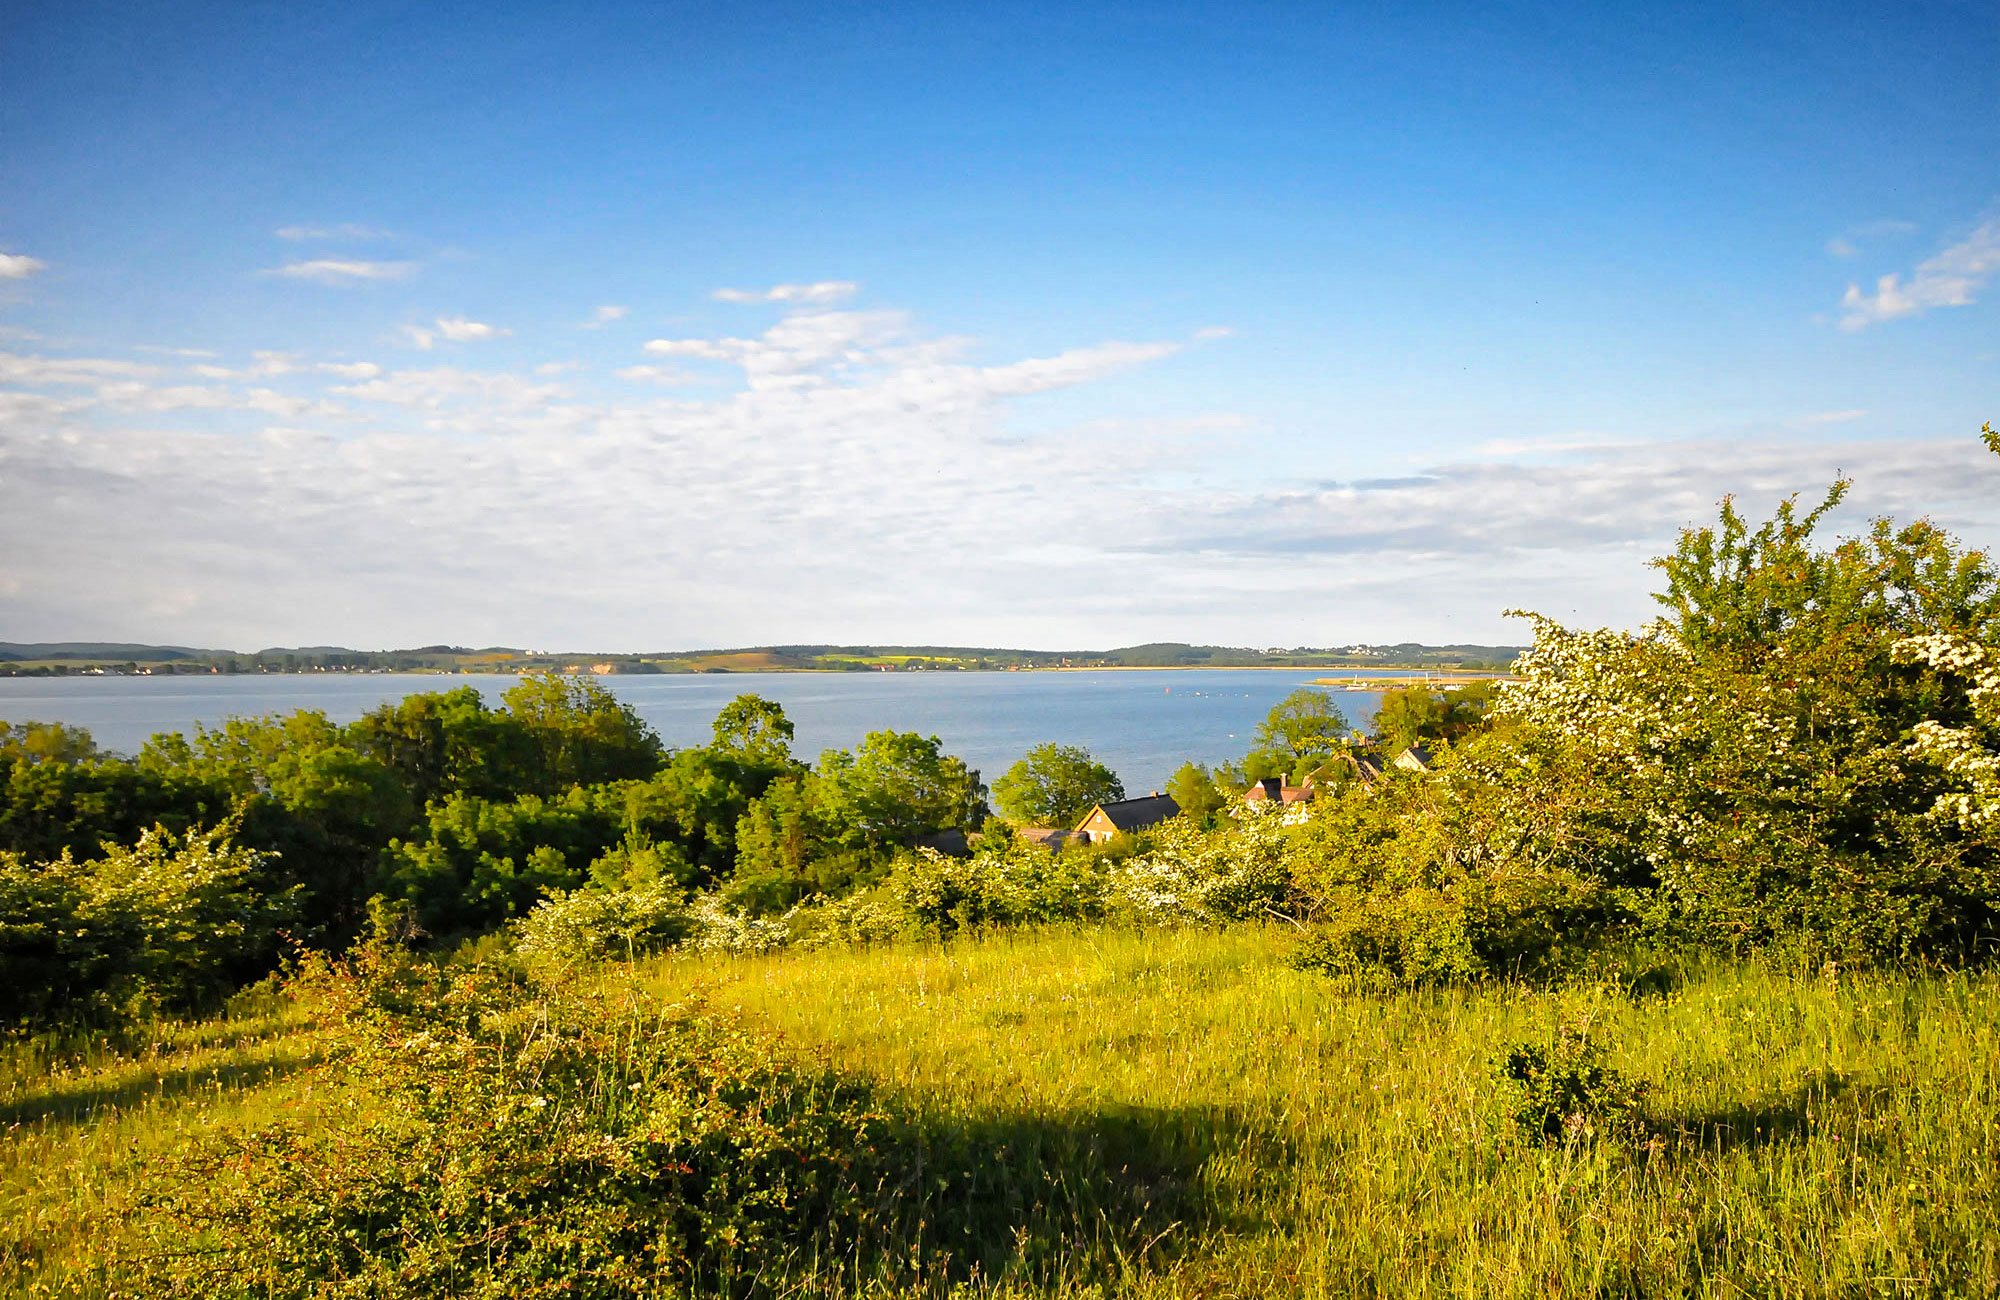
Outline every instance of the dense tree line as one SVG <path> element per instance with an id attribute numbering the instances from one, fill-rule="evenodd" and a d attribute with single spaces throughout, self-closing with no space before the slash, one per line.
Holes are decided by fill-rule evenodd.
<path id="1" fill-rule="evenodd" d="M 711 744 L 670 752 L 629 707 L 591 679 L 551 675 L 528 677 L 492 708 L 473 688 L 408 696 L 342 726 L 311 709 L 156 737 L 131 759 L 102 753 L 81 730 L 47 724 L 0 724 L 0 959 L 8 964 L 0 1016 L 42 1018 L 62 1007 L 104 1011 L 142 985 L 160 1006 L 194 1006 L 273 966 L 286 942 L 338 950 L 363 930 L 372 901 L 397 907 L 435 944 L 487 933 L 554 893 L 586 886 L 720 892 L 759 911 L 879 875 L 896 851 L 939 829 L 975 830 L 988 814 L 980 777 L 929 737 L 879 731 L 808 766 L 790 754 L 791 726 L 777 705 L 744 695 L 721 711 Z M 137 935 L 180 931 L 216 979 L 164 978 Z M 192 916 L 234 912 L 229 935 Z"/>

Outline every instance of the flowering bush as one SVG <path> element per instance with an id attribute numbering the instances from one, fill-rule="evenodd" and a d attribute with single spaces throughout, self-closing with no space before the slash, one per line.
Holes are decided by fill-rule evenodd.
<path id="1" fill-rule="evenodd" d="M 629 960 L 659 952 L 675 944 L 693 928 L 687 908 L 678 891 L 659 884 L 623 889 L 583 889 L 556 893 L 539 902 L 526 917 L 514 923 L 516 953 L 531 970 L 559 972 L 583 963 L 608 958 Z"/>
<path id="2" fill-rule="evenodd" d="M 1289 903 L 1292 889 L 1286 850 L 1291 830 L 1308 822 L 1311 813 L 1305 804 L 1284 808 L 1238 804 L 1227 826 L 1208 833 L 1190 819 L 1176 818 L 1155 828 L 1151 849 L 1122 863 L 1110 878 L 1109 896 L 1123 913 L 1139 920 L 1215 923 L 1270 915 Z"/>
<path id="3" fill-rule="evenodd" d="M 1039 846 L 1019 841 L 1001 841 L 966 858 L 955 859 L 923 847 L 901 863 L 886 883 L 890 897 L 921 933 L 943 936 L 962 929 L 1089 919 L 1103 915 L 1106 880 L 1100 860 L 1081 852 L 1053 853 Z"/>
<path id="4" fill-rule="evenodd" d="M 1784 945 L 1821 953 L 1876 957 L 1969 951 L 1993 925 L 1994 852 L 1976 836 L 1981 788 L 1991 788 L 1990 749 L 1966 729 L 1982 694 L 1955 686 L 1936 669 L 1966 662 L 1968 636 L 1992 626 L 2000 595 L 1991 567 L 1925 521 L 1901 528 L 1878 520 L 1867 539 L 1814 547 L 1813 526 L 1841 499 L 1844 483 L 1803 517 L 1786 501 L 1772 520 L 1752 530 L 1726 501 L 1718 527 L 1688 530 L 1675 554 L 1661 560 L 1670 615 L 1641 636 L 1567 630 L 1538 617 L 1535 648 L 1521 658 L 1495 712 L 1516 727 L 1517 743 L 1488 768 L 1511 822 L 1530 833 L 1501 838 L 1499 858 L 1541 865 L 1552 860 L 1628 890 L 1655 934 L 1724 949 Z M 1949 776 L 1973 787 L 1952 791 Z"/>
<path id="5" fill-rule="evenodd" d="M 0 1021 L 33 1024 L 79 1019 L 110 1021 L 213 1006 L 244 982 L 268 969 L 275 957 L 280 927 L 291 917 L 290 895 L 272 895 L 257 888 L 266 856 L 231 843 L 226 827 L 182 835 L 155 826 L 130 846 L 105 845 L 100 857 L 77 862 L 66 852 L 52 862 L 30 863 L 13 854 L 0 854 Z"/>

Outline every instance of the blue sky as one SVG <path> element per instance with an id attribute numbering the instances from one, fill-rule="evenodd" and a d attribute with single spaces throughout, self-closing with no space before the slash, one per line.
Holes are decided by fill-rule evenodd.
<path id="1" fill-rule="evenodd" d="M 443 641 L 640 649 L 795 640 L 1094 646 L 1165 638 L 1265 644 L 1519 639 L 1503 609 L 1528 605 L 1576 622 L 1633 625 L 1648 616 L 1646 560 L 1729 491 L 1756 505 L 1850 472 L 1859 515 L 1929 513 L 1980 545 L 2000 540 L 2000 473 L 1973 435 L 2000 412 L 2000 119 L 1982 90 L 2000 58 L 2000 13 L 1991 6 L 1051 6 L 0 5 L 0 637 L 390 645 Z"/>

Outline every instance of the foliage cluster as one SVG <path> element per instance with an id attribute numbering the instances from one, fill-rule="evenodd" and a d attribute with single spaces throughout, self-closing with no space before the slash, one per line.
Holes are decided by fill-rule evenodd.
<path id="1" fill-rule="evenodd" d="M 435 965 L 374 939 L 340 962 L 311 958 L 285 988 L 310 1018 L 325 1059 L 311 1070 L 310 1090 L 337 1101 L 308 1122 L 289 1118 L 209 1141 L 163 1171 L 150 1198 L 149 1247 L 134 1253 L 150 1294 L 216 1296 L 588 1296 L 851 1294 L 865 1287 L 943 1292 L 968 1276 L 1033 1267 L 1023 1245 L 1039 1236 L 1079 1240 L 1101 1214 L 1129 1220 L 1133 1198 L 1118 1185 L 1099 1142 L 1017 1126 L 974 1128 L 928 1122 L 881 1085 L 790 1050 L 773 1035 L 693 999 L 655 1000 L 634 987 L 557 979 L 526 987 L 485 966 Z"/>
<path id="2" fill-rule="evenodd" d="M 77 729 L 28 722 L 0 729 L 0 923 L 12 927 L 8 959 L 33 977 L 0 1003 L 0 1024 L 108 1017 L 117 1006 L 192 1009 L 212 999 L 214 979 L 256 978 L 277 964 L 282 932 L 304 947 L 336 951 L 362 930 L 371 898 L 400 902 L 437 943 L 490 934 L 550 898 L 563 903 L 538 920 L 537 943 L 586 952 L 602 933 L 607 952 L 636 953 L 702 928 L 681 917 L 694 893 L 726 892 L 730 909 L 758 915 L 879 878 L 899 851 L 938 829 L 972 830 L 987 814 L 979 776 L 927 737 L 880 731 L 809 766 L 790 757 L 791 723 L 768 701 L 742 696 L 718 715 L 713 744 L 669 753 L 629 707 L 586 677 L 526 678 L 491 708 L 473 688 L 405 697 L 342 727 L 310 710 L 156 737 L 132 760 L 102 753 Z M 165 860 L 186 867 L 172 908 L 156 886 L 143 907 L 120 892 L 126 879 L 158 880 Z M 187 952 L 170 963 L 137 935 L 168 935 Z M 199 864 L 228 863 L 221 877 Z"/>
<path id="3" fill-rule="evenodd" d="M 1513 1047 L 1499 1064 L 1499 1073 L 1512 1087 L 1514 1095 L 1511 1116 L 1519 1131 L 1537 1141 L 1550 1144 L 1576 1143 L 1601 1138 L 1633 1138 L 1643 1130 L 1646 1082 L 1631 1079 L 1606 1061 L 1603 1045 L 1592 1039 L 1587 1026 L 1569 1020 L 1559 1025 L 1551 1042 L 1528 1042 Z"/>
<path id="4" fill-rule="evenodd" d="M 240 985 L 265 973 L 273 943 L 291 915 L 291 899 L 259 891 L 260 854 L 229 842 L 223 829 L 185 835 L 159 829 L 142 832 L 133 846 L 106 845 L 99 857 L 78 861 L 66 852 L 52 862 L 30 863 L 13 853 L 0 853 L 0 1023 L 37 1023 L 62 1018 L 105 1025 L 170 1009 L 213 1008 Z"/>

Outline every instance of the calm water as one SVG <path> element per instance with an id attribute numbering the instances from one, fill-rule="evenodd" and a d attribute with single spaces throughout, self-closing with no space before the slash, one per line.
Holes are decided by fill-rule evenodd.
<path id="1" fill-rule="evenodd" d="M 672 746 L 706 743 L 715 713 L 737 693 L 757 693 L 780 703 L 796 726 L 795 751 L 808 758 L 827 748 L 851 746 L 870 730 L 887 729 L 933 734 L 991 781 L 1035 743 L 1050 740 L 1083 746 L 1115 770 L 1134 794 L 1156 789 L 1185 760 L 1213 763 L 1242 757 L 1260 720 L 1281 697 L 1319 674 L 1311 670 L 1076 671 L 1072 672 L 631 675 L 597 678 L 626 701 Z M 165 677 L 0 678 L 0 720 L 60 722 L 88 728 L 103 747 L 130 753 L 154 733 L 218 724 L 230 717 L 314 708 L 345 722 L 388 700 L 470 684 L 494 702 L 517 677 L 394 674 Z M 1336 691 L 1342 707 L 1358 726 L 1371 717 L 1381 697 L 1375 692 Z"/>

